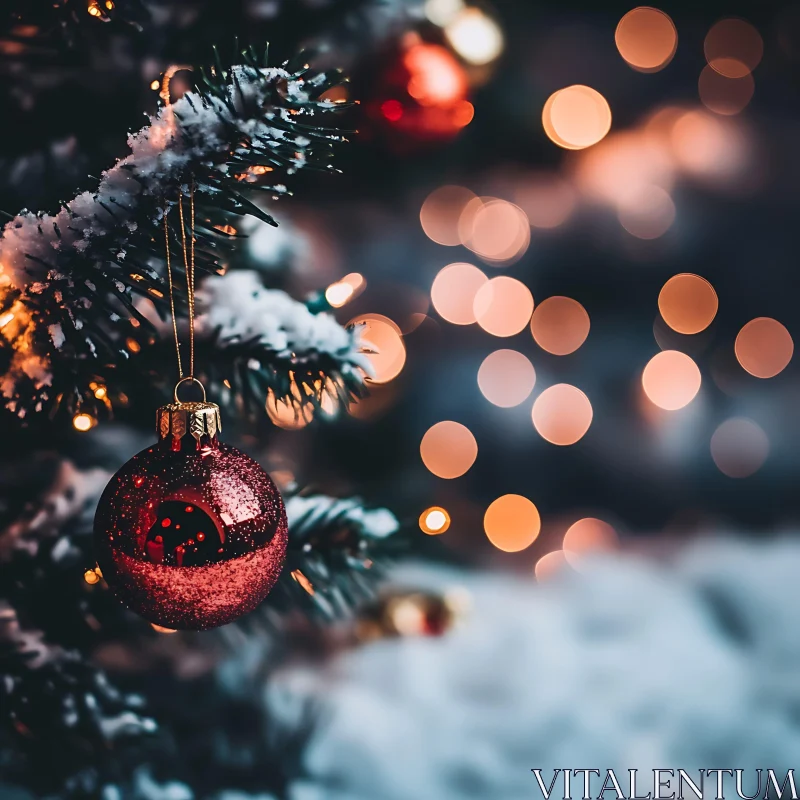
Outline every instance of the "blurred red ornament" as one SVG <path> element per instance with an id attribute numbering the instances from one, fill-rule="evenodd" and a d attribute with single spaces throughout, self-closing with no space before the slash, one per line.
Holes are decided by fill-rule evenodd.
<path id="1" fill-rule="evenodd" d="M 205 403 L 177 403 L 162 407 L 158 413 L 159 442 L 131 458 L 110 481 L 99 502 L 94 523 L 95 554 L 104 579 L 118 600 L 152 623 L 165 628 L 202 630 L 225 624 L 254 609 L 273 588 L 283 565 L 287 542 L 287 520 L 280 492 L 265 471 L 252 458 L 218 440 L 219 410 L 215 404 Z"/>
<path id="2" fill-rule="evenodd" d="M 375 127 L 398 149 L 407 149 L 409 145 L 450 140 L 472 120 L 474 108 L 467 99 L 469 84 L 467 73 L 457 58 L 446 48 L 440 45 L 423 42 L 415 35 L 404 40 L 399 50 L 394 53 L 389 64 L 377 71 L 378 76 L 373 99 L 366 102 L 366 109 Z"/>

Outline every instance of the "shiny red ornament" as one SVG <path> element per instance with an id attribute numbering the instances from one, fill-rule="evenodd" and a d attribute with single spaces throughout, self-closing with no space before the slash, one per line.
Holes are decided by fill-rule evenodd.
<path id="1" fill-rule="evenodd" d="M 175 403 L 158 410 L 159 442 L 134 456 L 112 477 L 99 502 L 93 526 L 96 560 L 110 589 L 122 603 L 152 623 L 166 628 L 203 630 L 226 624 L 254 609 L 272 589 L 284 563 L 288 531 L 285 508 L 277 487 L 257 462 L 235 448 L 219 441 L 219 408 L 212 403 Z"/>

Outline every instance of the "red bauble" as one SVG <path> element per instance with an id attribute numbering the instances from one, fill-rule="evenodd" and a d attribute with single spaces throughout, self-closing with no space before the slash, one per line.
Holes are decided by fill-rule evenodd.
<path id="1" fill-rule="evenodd" d="M 391 60 L 375 69 L 375 86 L 368 90 L 364 108 L 371 121 L 371 126 L 396 152 L 404 152 L 429 145 L 440 144 L 454 138 L 472 120 L 474 108 L 467 98 L 469 93 L 469 78 L 464 68 L 450 51 L 441 45 L 425 42 L 414 34 L 404 37 L 399 49 L 391 55 Z"/>
<path id="2" fill-rule="evenodd" d="M 202 630 L 225 624 L 256 608 L 275 584 L 284 562 L 288 530 L 284 505 L 277 487 L 260 465 L 241 451 L 218 441 L 219 409 L 211 403 L 178 403 L 159 409 L 159 442 L 131 458 L 112 478 L 101 497 L 95 517 L 94 533 L 97 562 L 111 590 L 122 603 L 152 623 L 163 627 Z"/>

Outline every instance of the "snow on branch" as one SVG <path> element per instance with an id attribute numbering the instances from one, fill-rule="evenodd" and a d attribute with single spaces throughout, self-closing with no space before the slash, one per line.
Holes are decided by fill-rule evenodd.
<path id="1" fill-rule="evenodd" d="M 350 613 L 357 604 L 373 597 L 376 583 L 383 575 L 384 562 L 397 554 L 400 525 L 395 515 L 385 508 L 367 508 L 359 498 L 335 498 L 320 494 L 301 495 L 296 493 L 285 501 L 289 526 L 289 541 L 286 566 L 277 585 L 265 601 L 264 608 L 268 615 L 282 615 L 300 607 L 310 616 L 325 620 L 331 620 Z"/>
<path id="2" fill-rule="evenodd" d="M 258 190 L 275 199 L 288 193 L 287 181 L 302 167 L 330 170 L 331 145 L 344 139 L 335 129 L 319 125 L 318 116 L 347 105 L 324 97 L 326 91 L 342 81 L 338 72 L 316 73 L 301 61 L 274 68 L 260 65 L 253 52 L 246 52 L 240 64 L 226 68 L 217 60 L 198 92 L 190 92 L 151 118 L 149 125 L 129 137 L 130 155 L 103 174 L 97 190 L 80 194 L 54 214 L 23 211 L 4 227 L 0 241 L 0 359 L 0 391 L 10 409 L 21 414 L 63 402 L 79 404 L 88 387 L 58 385 L 64 374 L 55 367 L 55 361 L 81 362 L 120 361 L 128 356 L 116 324 L 124 318 L 146 328 L 151 323 L 134 307 L 134 294 L 146 295 L 163 308 L 168 290 L 162 266 L 165 252 L 164 215 L 194 188 L 197 207 L 197 267 L 208 272 L 222 272 L 221 257 L 231 245 L 224 228 L 233 215 L 251 214 L 273 225 L 275 221 L 248 197 Z M 174 264 L 181 264 L 181 233 L 176 213 L 168 216 L 168 238 Z M 72 367 L 65 374 L 86 372 Z"/>
<path id="3" fill-rule="evenodd" d="M 300 410 L 304 406 L 320 407 L 328 398 L 333 406 L 347 405 L 352 398 L 362 393 L 364 377 L 372 374 L 372 367 L 360 340 L 360 328 L 344 328 L 328 313 L 313 314 L 303 303 L 294 300 L 282 291 L 263 288 L 257 272 L 237 270 L 223 277 L 209 276 L 197 292 L 199 337 L 206 339 L 205 361 L 209 366 L 210 383 L 228 381 L 235 396 L 247 396 L 250 389 L 257 389 L 255 400 L 259 406 L 284 402 Z"/>

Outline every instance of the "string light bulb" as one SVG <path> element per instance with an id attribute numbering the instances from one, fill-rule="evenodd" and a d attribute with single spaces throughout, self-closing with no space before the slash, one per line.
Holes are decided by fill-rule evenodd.
<path id="1" fill-rule="evenodd" d="M 78 432 L 87 432 L 97 424 L 97 420 L 89 414 L 85 412 L 81 412 L 74 415 L 73 420 L 72 419 L 73 426 Z"/>
<path id="2" fill-rule="evenodd" d="M 419 519 L 419 525 L 421 530 L 428 535 L 438 535 L 444 533 L 449 529 L 451 521 L 449 513 L 444 508 L 437 506 L 433 506 L 423 511 Z"/>
<path id="3" fill-rule="evenodd" d="M 94 567 L 96 568 L 87 569 L 84 573 L 83 577 L 85 582 L 90 585 L 95 585 L 101 581 L 102 577 L 102 573 L 98 567 Z"/>

